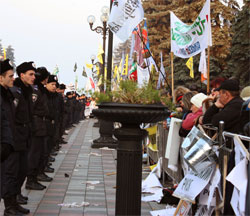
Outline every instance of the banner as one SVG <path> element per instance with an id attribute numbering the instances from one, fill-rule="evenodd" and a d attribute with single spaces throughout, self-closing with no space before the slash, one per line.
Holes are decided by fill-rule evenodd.
<path id="1" fill-rule="evenodd" d="M 141 0 L 114 0 L 109 18 L 108 25 L 111 31 L 120 39 L 124 42 L 128 39 L 132 32 L 135 27 L 143 20 L 144 16 L 144 11 L 141 2 Z"/>
<path id="2" fill-rule="evenodd" d="M 103 58 L 102 53 L 103 55 L 104 51 L 101 45 L 99 45 L 97 57 L 100 63 L 103 64 Z"/>
<path id="3" fill-rule="evenodd" d="M 83 66 L 82 76 L 87 77 L 87 75 L 85 67 Z"/>
<path id="4" fill-rule="evenodd" d="M 148 143 L 147 147 L 151 149 L 153 151 L 158 151 L 157 147 L 156 138 L 157 129 L 157 125 L 147 128 L 146 129 L 148 133 L 149 142 Z"/>
<path id="5" fill-rule="evenodd" d="M 162 52 L 160 53 L 161 59 L 161 65 L 160 69 L 159 76 L 157 84 L 157 89 L 158 89 L 162 88 L 160 87 L 165 85 L 164 84 L 165 79 L 164 79 L 166 76 L 165 69 L 163 63 L 163 59 Z"/>
<path id="6" fill-rule="evenodd" d="M 150 78 L 150 76 L 149 69 L 147 68 L 143 68 L 139 66 L 137 68 L 137 78 L 138 86 L 141 87 L 146 83 L 147 84 Z"/>
<path id="7" fill-rule="evenodd" d="M 192 25 L 188 25 L 184 23 L 172 12 L 170 16 L 171 18 L 171 51 L 176 56 L 183 58 L 189 58 L 196 55 L 209 46 L 212 46 L 211 22 L 210 17 L 210 0 L 207 0 L 202 10 L 196 20 Z"/>

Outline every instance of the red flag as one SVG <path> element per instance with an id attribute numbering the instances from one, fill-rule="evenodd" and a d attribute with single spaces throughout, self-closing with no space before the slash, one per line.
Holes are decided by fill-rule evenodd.
<path id="1" fill-rule="evenodd" d="M 90 83 L 92 88 L 95 88 L 95 85 L 92 79 L 93 78 L 88 78 L 90 79 Z"/>

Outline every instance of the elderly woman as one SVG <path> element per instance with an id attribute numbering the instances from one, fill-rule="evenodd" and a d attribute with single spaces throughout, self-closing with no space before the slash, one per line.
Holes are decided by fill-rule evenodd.
<path id="1" fill-rule="evenodd" d="M 191 108 L 190 106 L 191 113 L 187 114 L 186 118 L 183 121 L 181 127 L 179 131 L 179 135 L 183 137 L 186 137 L 187 135 L 195 124 L 196 124 L 197 120 L 202 114 L 202 103 L 207 97 L 206 95 L 202 93 L 198 93 L 192 97 L 190 101 L 191 103 Z"/>

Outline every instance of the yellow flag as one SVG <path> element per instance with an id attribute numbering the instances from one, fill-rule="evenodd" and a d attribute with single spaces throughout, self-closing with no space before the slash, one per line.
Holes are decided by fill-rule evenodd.
<path id="1" fill-rule="evenodd" d="M 100 75 L 100 77 L 98 81 L 97 86 L 100 86 L 102 83 L 102 75 Z"/>
<path id="2" fill-rule="evenodd" d="M 102 54 L 104 53 L 103 49 L 101 45 L 99 45 L 99 47 L 97 57 L 100 63 L 103 64 L 103 59 Z"/>
<path id="3" fill-rule="evenodd" d="M 105 82 L 107 79 L 107 67 L 105 67 L 105 71 L 104 78 Z"/>
<path id="4" fill-rule="evenodd" d="M 122 75 L 127 75 L 128 73 L 128 55 L 127 53 L 125 63 L 123 68 Z"/>
<path id="5" fill-rule="evenodd" d="M 158 150 L 157 148 L 156 137 L 157 129 L 157 125 L 147 128 L 146 129 L 148 133 L 149 141 L 148 145 L 146 146 L 149 148 L 153 151 L 157 151 Z"/>
<path id="6" fill-rule="evenodd" d="M 6 60 L 6 50 L 7 49 L 3 48 L 4 60 Z"/>
<path id="7" fill-rule="evenodd" d="M 93 67 L 93 64 L 90 64 L 86 63 L 86 67 L 90 69 L 94 68 Z"/>
<path id="8" fill-rule="evenodd" d="M 186 63 L 186 65 L 190 70 L 190 77 L 193 78 L 194 78 L 193 62 L 193 57 L 190 57 Z"/>
<path id="9" fill-rule="evenodd" d="M 100 74 L 100 70 L 99 66 L 96 66 L 97 74 L 98 76 Z"/>
<path id="10" fill-rule="evenodd" d="M 113 74 L 113 78 L 115 79 L 117 75 L 118 69 L 118 68 L 116 64 Z"/>

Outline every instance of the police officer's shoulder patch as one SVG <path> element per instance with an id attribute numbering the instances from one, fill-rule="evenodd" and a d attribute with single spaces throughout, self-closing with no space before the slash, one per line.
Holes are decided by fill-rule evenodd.
<path id="1" fill-rule="evenodd" d="M 38 85 L 35 85 L 33 86 L 34 90 L 38 90 Z"/>
<path id="2" fill-rule="evenodd" d="M 38 97 L 38 95 L 34 93 L 32 95 L 32 101 L 35 102 L 36 102 L 36 101 Z"/>

